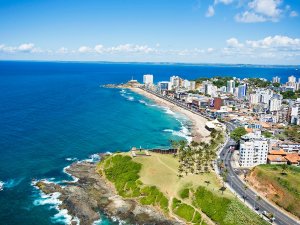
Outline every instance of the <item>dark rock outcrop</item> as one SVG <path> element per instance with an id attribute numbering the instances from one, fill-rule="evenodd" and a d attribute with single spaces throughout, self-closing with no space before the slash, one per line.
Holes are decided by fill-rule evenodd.
<path id="1" fill-rule="evenodd" d="M 163 225 L 179 224 L 179 223 L 167 217 L 159 211 L 153 208 L 153 207 L 141 205 L 134 200 L 128 199 L 124 199 L 115 193 L 114 189 L 96 172 L 96 164 L 85 162 L 73 163 L 66 171 L 73 176 L 77 177 L 78 181 L 73 183 L 69 182 L 62 186 L 52 183 L 40 181 L 36 183 L 37 187 L 46 194 L 50 194 L 56 192 L 60 192 L 61 194 L 59 198 L 63 203 L 59 206 L 62 209 L 67 209 L 70 215 L 79 219 L 81 225 L 89 225 L 99 219 L 99 210 L 105 213 L 110 217 L 114 216 L 131 224 L 165 224 Z"/>

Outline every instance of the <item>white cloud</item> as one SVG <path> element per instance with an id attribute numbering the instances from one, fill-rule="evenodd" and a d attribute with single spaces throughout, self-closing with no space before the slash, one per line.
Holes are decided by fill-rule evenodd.
<path id="1" fill-rule="evenodd" d="M 157 50 L 146 45 L 140 45 L 126 44 L 122 44 L 117 46 L 116 46 L 105 49 L 106 52 L 113 53 L 125 53 L 129 52 L 130 53 L 146 53 L 146 54 L 155 52 Z"/>
<path id="2" fill-rule="evenodd" d="M 299 14 L 295 11 L 291 11 L 289 15 L 291 17 L 297 17 L 298 15 Z"/>
<path id="3" fill-rule="evenodd" d="M 243 44 L 239 43 L 239 41 L 235 38 L 231 38 L 227 40 L 226 39 L 226 43 L 228 47 L 233 48 L 239 48 L 243 47 Z"/>
<path id="4" fill-rule="evenodd" d="M 94 48 L 95 51 L 100 54 L 104 52 L 104 50 L 105 50 L 103 45 L 99 44 L 100 45 L 96 45 Z"/>
<path id="5" fill-rule="evenodd" d="M 214 50 L 214 48 L 208 48 L 207 51 L 207 53 L 212 53 Z"/>
<path id="6" fill-rule="evenodd" d="M 93 49 L 87 46 L 81 46 L 80 48 L 79 46 L 78 52 L 81 53 L 89 53 L 93 52 Z"/>
<path id="7" fill-rule="evenodd" d="M 246 23 L 250 23 L 265 22 L 267 19 L 264 17 L 253 12 L 246 11 L 241 14 L 240 13 L 235 16 L 235 20 L 238 22 Z"/>
<path id="8" fill-rule="evenodd" d="M 296 11 L 292 11 L 291 5 L 284 4 L 284 0 L 213 0 L 213 4 L 209 5 L 208 9 L 206 13 L 206 17 L 210 17 L 214 15 L 217 5 L 221 4 L 226 5 L 234 4 L 236 7 L 236 9 L 245 9 L 235 14 L 235 19 L 237 22 L 248 23 L 267 22 L 265 21 L 277 22 L 286 15 L 288 15 L 291 17 L 295 17 L 299 15 Z"/>
<path id="9" fill-rule="evenodd" d="M 234 1 L 232 0 L 215 0 L 214 3 L 215 5 L 221 3 L 227 5 L 232 3 Z"/>
<path id="10" fill-rule="evenodd" d="M 21 51 L 22 52 L 29 52 L 33 51 L 34 47 L 34 44 L 32 43 L 26 43 L 19 45 L 19 46 L 17 50 Z"/>
<path id="11" fill-rule="evenodd" d="M 294 60 L 300 56 L 300 39 L 296 38 L 292 38 L 287 36 L 275 35 L 276 36 L 271 36 L 258 40 L 248 40 L 243 43 L 241 43 L 235 38 L 228 39 L 226 42 L 227 46 L 221 50 L 221 54 L 227 57 L 238 57 L 240 58 L 245 57 L 245 59 L 252 58 L 256 60 L 263 59 L 274 59 L 281 60 L 281 62 L 289 60 Z"/>
<path id="12" fill-rule="evenodd" d="M 254 48 L 287 48 L 293 50 L 299 49 L 300 51 L 300 39 L 296 38 L 295 39 L 285 36 L 278 35 L 274 36 L 269 36 L 261 40 L 253 41 L 250 40 L 246 41 L 246 44 Z"/>
<path id="13" fill-rule="evenodd" d="M 9 46 L 3 45 L 5 44 L 0 45 L 0 52 L 9 53 L 23 52 L 24 53 L 39 53 L 44 52 L 39 48 L 35 48 L 35 45 L 32 43 L 23 43 L 25 44 L 21 44 L 18 46 Z"/>
<path id="14" fill-rule="evenodd" d="M 263 15 L 269 17 L 274 18 L 278 18 L 280 15 L 282 11 L 279 7 L 282 2 L 280 1 L 282 0 L 254 0 L 248 4 L 249 8 L 253 9 L 254 11 L 255 12 Z"/>
<path id="15" fill-rule="evenodd" d="M 69 50 L 67 48 L 63 47 L 62 47 L 56 51 L 58 52 L 56 53 L 65 54 L 69 53 Z"/>
<path id="16" fill-rule="evenodd" d="M 209 5 L 209 6 L 206 13 L 206 17 L 210 17 L 214 16 L 215 12 L 214 7 L 211 5 Z"/>

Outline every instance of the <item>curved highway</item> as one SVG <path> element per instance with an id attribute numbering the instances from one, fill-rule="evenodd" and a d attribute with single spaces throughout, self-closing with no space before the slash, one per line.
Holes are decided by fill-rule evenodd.
<path id="1" fill-rule="evenodd" d="M 227 143 L 221 150 L 219 156 L 223 161 L 228 172 L 227 181 L 228 185 L 240 196 L 250 205 L 251 205 L 254 212 L 256 207 L 260 215 L 264 211 L 266 211 L 273 214 L 275 218 L 274 223 L 281 225 L 293 225 L 300 224 L 300 222 L 288 215 L 283 211 L 274 206 L 263 198 L 260 198 L 260 200 L 257 200 L 257 194 L 249 188 L 245 189 L 245 185 L 238 176 L 232 167 L 231 162 L 232 152 L 230 149 L 230 145 L 236 144 L 230 137 Z M 232 124 L 227 122 L 227 128 L 229 132 L 233 130 L 236 127 Z"/>

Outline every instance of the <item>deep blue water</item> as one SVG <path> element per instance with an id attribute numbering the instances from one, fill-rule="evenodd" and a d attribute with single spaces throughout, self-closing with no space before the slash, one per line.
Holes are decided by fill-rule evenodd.
<path id="1" fill-rule="evenodd" d="M 125 64 L 97 63 L 67 63 L 29 62 L 10 62 L 0 61 L 0 181 L 5 182 L 4 190 L 0 192 L 0 225 L 46 225 L 61 221 L 60 218 L 52 218 L 58 212 L 49 205 L 38 205 L 33 202 L 40 198 L 38 191 L 31 186 L 31 178 L 53 178 L 58 181 L 69 177 L 63 173 L 63 168 L 71 163 L 65 158 L 73 158 L 84 159 L 93 153 L 110 151 L 127 150 L 133 146 L 153 147 L 168 146 L 170 139 L 180 138 L 165 130 L 181 131 L 182 127 L 180 121 L 185 123 L 184 119 L 175 117 L 163 108 L 151 105 L 154 104 L 143 97 L 129 91 L 122 93 L 118 90 L 101 88 L 100 84 L 125 82 L 133 76 L 141 82 L 144 73 L 154 73 L 155 81 L 168 80 L 171 75 L 180 75 L 186 78 L 190 79 L 202 76 L 229 75 L 240 77 L 264 77 L 268 79 L 276 75 L 280 76 L 284 82 L 291 75 L 300 76 L 300 72 L 294 67 L 265 67 L 245 66 L 193 65 Z M 107 219 L 103 224 L 112 224 Z"/>

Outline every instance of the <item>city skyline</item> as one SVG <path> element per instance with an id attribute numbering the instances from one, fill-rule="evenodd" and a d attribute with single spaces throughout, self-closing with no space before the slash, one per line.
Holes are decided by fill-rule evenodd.
<path id="1" fill-rule="evenodd" d="M 255 64 L 300 65 L 300 32 L 297 28 L 299 21 L 300 6 L 289 0 L 247 0 L 243 1 L 229 0 L 220 0 L 198 1 L 194 0 L 182 1 L 120 1 L 116 0 L 108 2 L 104 1 L 91 1 L 87 3 L 83 1 L 0 1 L 0 20 L 5 21 L 0 24 L 0 60 L 42 60 L 75 61 L 104 61 L 127 62 L 173 62 L 196 63 Z"/>

